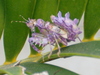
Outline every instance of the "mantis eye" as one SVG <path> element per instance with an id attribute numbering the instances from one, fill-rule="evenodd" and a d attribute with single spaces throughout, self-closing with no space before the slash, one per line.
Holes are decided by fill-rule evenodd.
<path id="1" fill-rule="evenodd" d="M 25 22 L 27 23 L 31 22 L 29 21 Z"/>

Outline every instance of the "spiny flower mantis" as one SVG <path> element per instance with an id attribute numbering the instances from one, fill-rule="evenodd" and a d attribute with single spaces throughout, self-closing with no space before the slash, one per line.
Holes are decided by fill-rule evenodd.
<path id="1" fill-rule="evenodd" d="M 77 26 L 78 22 L 78 19 L 74 18 L 76 19 L 72 20 L 68 17 L 70 16 L 69 12 L 65 14 L 65 17 L 62 17 L 62 13 L 59 11 L 57 16 L 51 15 L 51 19 L 52 23 L 48 22 L 49 21 L 45 22 L 45 21 L 41 19 L 36 19 L 38 20 L 34 19 L 30 19 L 29 17 L 27 21 L 23 16 L 21 16 L 25 21 L 26 22 L 22 21 L 18 21 L 21 22 L 22 22 L 26 24 L 31 30 L 32 34 L 30 38 L 29 37 L 29 42 L 33 49 L 37 51 L 37 52 L 41 52 L 42 51 L 38 49 L 35 45 L 38 45 L 44 47 L 49 44 L 50 46 L 51 51 L 49 55 L 48 56 L 49 59 L 52 53 L 52 50 L 51 45 L 55 45 L 53 46 L 57 45 L 58 49 L 58 53 L 57 54 L 60 58 L 60 47 L 59 43 L 61 43 L 66 46 L 68 45 L 68 42 L 75 41 L 76 37 L 77 38 L 81 41 L 78 36 L 81 32 Z M 39 29 L 40 33 L 38 33 L 35 31 L 35 27 L 37 27 Z"/>

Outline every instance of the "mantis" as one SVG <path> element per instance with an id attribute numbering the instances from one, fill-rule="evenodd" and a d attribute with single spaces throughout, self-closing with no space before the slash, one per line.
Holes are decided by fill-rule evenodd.
<path id="1" fill-rule="evenodd" d="M 61 43 L 66 46 L 68 45 L 68 42 L 73 41 L 75 41 L 76 38 L 80 38 L 78 36 L 81 32 L 77 26 L 78 22 L 78 19 L 74 18 L 76 19 L 72 20 L 71 21 L 69 12 L 65 14 L 65 17 L 62 17 L 62 13 L 59 11 L 57 16 L 52 15 L 50 16 L 52 23 L 51 23 L 47 21 L 47 22 L 41 19 L 36 19 L 38 20 L 34 19 L 30 19 L 29 17 L 27 21 L 23 16 L 21 16 L 25 21 L 25 23 L 23 20 L 23 24 L 24 23 L 28 26 L 26 27 L 29 27 L 32 33 L 31 37 L 32 35 L 32 37 L 29 38 L 29 42 L 33 49 L 37 51 L 37 52 L 41 52 L 42 51 L 38 49 L 35 45 L 38 45 L 44 47 L 47 45 L 50 45 L 51 52 L 50 53 L 48 56 L 49 59 L 52 54 L 52 49 L 51 45 L 55 45 L 53 46 L 57 45 L 58 49 L 58 50 L 57 54 L 59 58 L 60 56 L 60 52 L 61 52 L 59 43 Z M 36 27 L 39 29 L 40 33 L 37 33 L 35 30 Z"/>

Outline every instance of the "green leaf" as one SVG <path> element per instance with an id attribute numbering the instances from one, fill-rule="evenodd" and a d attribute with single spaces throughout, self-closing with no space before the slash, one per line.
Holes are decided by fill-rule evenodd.
<path id="1" fill-rule="evenodd" d="M 4 5 L 3 0 L 0 0 L 0 39 L 2 34 L 2 33 L 4 26 Z"/>
<path id="2" fill-rule="evenodd" d="M 34 13 L 33 18 L 38 19 L 40 18 L 46 21 L 50 21 L 50 16 L 53 14 L 57 14 L 58 2 L 58 0 L 38 0 L 36 1 L 36 5 L 35 8 L 36 6 Z"/>
<path id="3" fill-rule="evenodd" d="M 32 18 L 36 19 L 40 19 L 38 18 L 45 20 L 46 21 L 50 21 L 50 16 L 53 14 L 57 14 L 58 2 L 58 0 L 36 0 L 36 4 L 33 16 Z M 30 57 L 32 57 L 32 54 L 33 56 L 36 52 L 31 48 L 31 52 Z M 37 46 L 37 48 L 42 49 L 42 48 Z M 36 32 L 39 32 L 39 30 L 36 30 Z"/>
<path id="4" fill-rule="evenodd" d="M 31 75 L 35 73 L 37 73 L 48 72 L 49 74 L 50 75 L 55 75 L 53 74 L 58 75 L 63 75 L 67 74 L 72 75 L 79 75 L 75 73 L 65 69 L 55 66 L 47 64 L 40 63 L 30 62 L 25 62 L 27 63 L 23 62 L 25 63 L 21 62 L 20 61 L 21 64 L 14 66 L 16 63 L 14 63 L 7 65 L 0 66 L 0 75 L 3 74 L 16 75 L 25 75 L 21 73 L 24 73 L 28 75 Z"/>
<path id="5" fill-rule="evenodd" d="M 100 27 L 100 9 L 99 11 L 100 5 L 100 1 L 98 0 L 88 0 L 87 7 L 86 6 L 85 16 L 84 29 L 84 40 L 87 40 L 85 39 L 90 40 L 88 39 L 93 40 L 94 37 L 96 33 Z"/>
<path id="6" fill-rule="evenodd" d="M 64 14 L 68 12 L 71 13 L 71 17 L 72 19 L 76 18 L 80 19 L 82 15 L 85 10 L 85 7 L 87 3 L 87 0 L 59 0 L 59 6 L 58 11 L 64 12 L 62 13 Z"/>
<path id="7" fill-rule="evenodd" d="M 46 72 L 47 71 L 49 75 L 67 75 L 65 74 L 70 75 L 79 75 L 68 70 L 55 66 L 52 65 L 39 63 L 28 62 L 26 63 L 22 63 L 21 66 L 24 66 L 26 69 L 26 73 L 29 75 L 31 75 L 35 73 L 39 73 Z"/>
<path id="8" fill-rule="evenodd" d="M 100 41 L 92 41 L 90 42 L 86 42 L 73 45 L 67 47 L 61 48 L 61 52 L 60 57 L 64 57 L 75 56 L 86 56 L 91 57 L 100 58 Z M 52 60 L 58 58 L 59 58 L 56 53 L 59 51 L 57 50 L 55 51 L 53 51 L 53 53 L 50 58 L 49 60 L 46 54 L 46 57 L 45 55 L 44 61 L 48 61 L 52 59 Z M 40 61 L 39 59 L 39 62 L 43 62 L 42 58 Z"/>
<path id="9" fill-rule="evenodd" d="M 5 69 L 0 69 L 0 75 L 8 74 L 9 75 L 25 75 L 24 72 L 24 68 L 20 66 L 16 67 L 12 67 Z"/>
<path id="10" fill-rule="evenodd" d="M 21 1 L 17 0 L 5 0 L 3 1 L 5 4 L 5 19 L 6 19 L 5 23 L 4 38 L 4 45 L 6 58 L 6 62 L 14 62 L 16 59 L 24 44 L 28 34 L 29 30 L 27 26 L 25 24 L 21 23 L 17 22 L 19 23 L 13 22 L 11 24 L 11 21 L 17 21 L 15 20 L 19 21 L 23 21 L 24 20 L 20 17 L 18 16 L 20 15 L 25 16 L 23 17 L 28 18 L 32 16 L 34 7 L 34 0 L 19 0 Z"/>

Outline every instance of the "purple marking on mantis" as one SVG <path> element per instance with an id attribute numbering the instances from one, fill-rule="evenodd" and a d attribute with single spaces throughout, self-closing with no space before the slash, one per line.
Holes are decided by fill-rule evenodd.
<path id="1" fill-rule="evenodd" d="M 59 17 L 57 17 L 53 15 L 51 17 L 52 22 L 57 26 L 62 28 L 62 29 L 67 31 L 68 32 L 68 36 L 67 40 L 71 41 L 75 41 L 75 40 L 81 32 L 77 26 L 79 20 L 75 18 L 76 19 L 72 20 L 69 18 L 70 16 L 69 12 L 65 14 L 65 17 L 62 17 L 62 15 L 60 11 L 59 10 L 58 16 Z"/>

